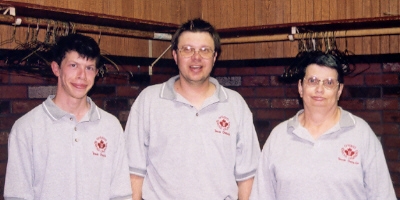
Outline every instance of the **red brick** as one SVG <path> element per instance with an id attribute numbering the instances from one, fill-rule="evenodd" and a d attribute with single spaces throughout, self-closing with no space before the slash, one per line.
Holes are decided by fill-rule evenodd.
<path id="1" fill-rule="evenodd" d="M 388 135 L 399 135 L 400 131 L 400 123 L 385 123 L 382 125 L 383 129 L 383 134 Z"/>
<path id="2" fill-rule="evenodd" d="M 285 120 L 286 120 L 296 115 L 299 110 L 303 108 L 296 108 L 294 109 L 283 109 L 285 110 L 285 114 L 286 118 Z"/>
<path id="3" fill-rule="evenodd" d="M 11 130 L 12 126 L 15 122 L 21 115 L 15 116 L 17 115 L 14 115 L 10 116 L 1 116 L 0 119 L 0 130 Z"/>
<path id="4" fill-rule="evenodd" d="M 389 136 L 391 137 L 387 137 L 381 138 L 384 140 L 382 141 L 385 147 L 390 147 L 399 148 L 400 146 L 400 137 L 396 136 Z"/>
<path id="5" fill-rule="evenodd" d="M 382 125 L 380 124 L 382 123 L 369 123 L 370 126 L 374 133 L 378 136 L 382 136 L 384 134 L 384 130 Z"/>
<path id="6" fill-rule="evenodd" d="M 271 103 L 271 108 L 298 108 L 299 106 L 299 100 L 297 99 L 273 99 Z"/>
<path id="7" fill-rule="evenodd" d="M 92 98 L 92 101 L 100 108 L 104 109 L 104 107 L 103 98 Z"/>
<path id="8" fill-rule="evenodd" d="M 400 186 L 395 186 L 395 190 L 396 196 L 399 200 L 400 198 Z M 398 182 L 397 181 L 397 183 L 398 183 Z"/>
<path id="9" fill-rule="evenodd" d="M 393 148 L 386 148 L 384 151 L 386 159 L 389 160 L 393 160 L 397 161 L 400 157 L 399 149 Z"/>
<path id="10" fill-rule="evenodd" d="M 43 102 L 43 100 L 30 100 L 28 101 L 13 101 L 12 104 L 12 113 L 17 113 L 22 114 L 26 113 Z"/>
<path id="11" fill-rule="evenodd" d="M 0 93 L 2 98 L 5 99 L 13 99 L 28 98 L 27 91 L 27 87 L 25 86 L 0 86 Z"/>
<path id="12" fill-rule="evenodd" d="M 377 111 L 355 111 L 351 112 L 355 115 L 356 115 L 363 119 L 369 123 L 373 123 L 380 122 L 382 121 L 381 112 Z"/>
<path id="13" fill-rule="evenodd" d="M 6 73 L 2 72 L 0 74 L 0 83 L 3 84 L 9 83 L 9 73 L 5 72 Z"/>
<path id="14" fill-rule="evenodd" d="M 269 86 L 270 84 L 269 77 L 267 76 L 244 76 L 242 79 L 242 86 Z"/>
<path id="15" fill-rule="evenodd" d="M 244 97 L 253 97 L 255 94 L 255 88 L 253 87 L 235 87 L 234 90 L 236 91 Z"/>
<path id="16" fill-rule="evenodd" d="M 1 131 L 0 134 L 0 145 L 4 145 L 8 144 L 8 140 L 9 132 L 7 131 Z M 10 128 L 9 130 L 11 130 Z"/>
<path id="17" fill-rule="evenodd" d="M 124 85 L 129 83 L 129 76 L 130 75 L 121 73 L 121 74 L 116 75 L 114 74 L 108 74 L 104 77 L 101 77 L 97 78 L 96 83 L 96 85 Z"/>
<path id="18" fill-rule="evenodd" d="M 286 96 L 284 97 L 296 98 L 300 98 L 300 95 L 299 94 L 297 84 L 296 86 L 288 87 L 286 87 L 285 92 Z"/>
<path id="19" fill-rule="evenodd" d="M 255 91 L 256 91 L 257 98 L 258 97 L 284 97 L 285 92 L 283 87 L 257 87 Z"/>
<path id="20" fill-rule="evenodd" d="M 400 173 L 400 162 L 395 162 L 389 161 L 388 163 L 387 161 L 388 167 L 390 172 L 393 172 Z"/>
<path id="21" fill-rule="evenodd" d="M 10 76 L 10 82 L 14 84 L 18 84 L 22 83 L 27 84 L 42 84 L 47 83 L 49 82 L 49 78 L 44 78 L 39 75 L 18 75 L 14 74 Z M 55 76 L 53 79 L 56 80 Z"/>
<path id="22" fill-rule="evenodd" d="M 400 123 L 400 113 L 397 109 L 397 111 L 384 111 L 383 114 L 383 118 L 384 122 L 389 122 Z"/>
<path id="23" fill-rule="evenodd" d="M 384 63 L 383 66 L 383 71 L 386 72 L 400 72 L 400 63 Z"/>
<path id="24" fill-rule="evenodd" d="M 367 109 L 388 110 L 398 110 L 399 108 L 399 103 L 397 99 L 391 98 L 393 99 L 367 99 L 366 101 Z"/>
<path id="25" fill-rule="evenodd" d="M 364 85 L 364 75 L 363 74 L 353 77 L 344 77 L 344 82 L 345 86 L 343 87 L 346 87 L 346 85 Z"/>
<path id="26" fill-rule="evenodd" d="M 284 110 L 280 109 L 259 109 L 256 114 L 256 118 L 259 119 L 275 119 L 282 120 L 282 121 L 286 119 L 285 112 Z"/>
<path id="27" fill-rule="evenodd" d="M 215 76 L 227 76 L 228 70 L 227 68 L 221 67 L 215 67 L 213 70 L 213 71 L 212 75 Z"/>
<path id="28" fill-rule="evenodd" d="M 257 67 L 256 70 L 256 74 L 259 75 L 279 75 L 283 74 L 285 67 L 283 66 L 268 66 L 266 67 Z"/>
<path id="29" fill-rule="evenodd" d="M 246 101 L 249 107 L 252 108 L 269 108 L 270 106 L 270 100 L 268 99 L 263 99 L 258 98 L 254 99 L 247 99 Z"/>
<path id="30" fill-rule="evenodd" d="M 4 163 L 0 163 L 0 176 L 4 176 L 5 175 L 7 163 L 5 161 Z"/>
<path id="31" fill-rule="evenodd" d="M 363 100 L 359 99 L 354 99 L 350 100 L 340 100 L 339 103 L 339 107 L 340 105 L 343 109 L 348 110 L 363 110 L 365 109 L 364 102 Z"/>
<path id="32" fill-rule="evenodd" d="M 139 93 L 139 89 L 141 89 L 137 86 L 117 86 L 116 90 L 118 91 L 116 93 L 117 97 L 137 97 Z"/>
<path id="33" fill-rule="evenodd" d="M 382 64 L 380 63 L 370 63 L 372 64 L 364 63 L 358 63 L 360 64 L 356 64 L 356 70 L 351 74 L 353 75 L 359 73 L 364 74 L 369 73 L 367 74 L 374 73 L 381 73 L 382 71 Z"/>
<path id="34" fill-rule="evenodd" d="M 157 74 L 153 74 L 150 78 L 150 85 L 161 83 L 165 82 L 166 81 L 173 76 L 171 75 L 167 75 Z"/>
<path id="35" fill-rule="evenodd" d="M 288 83 L 284 83 L 279 80 L 280 79 L 280 75 L 272 75 L 274 76 L 270 76 L 271 81 L 271 85 L 273 86 L 277 86 L 290 87 L 294 85 L 297 87 L 297 82 L 295 83 L 290 84 Z"/>
<path id="36" fill-rule="evenodd" d="M 236 67 L 238 68 L 234 67 L 236 68 L 230 68 L 228 71 L 230 76 L 235 75 L 240 75 L 238 76 L 247 75 L 255 75 L 255 71 L 254 67 Z"/>
<path id="37" fill-rule="evenodd" d="M 107 110 L 109 112 L 113 111 L 113 112 L 121 110 L 127 110 L 129 109 L 128 100 L 126 99 L 110 99 L 105 101 L 105 110 Z M 116 116 L 118 115 L 113 114 Z"/>
<path id="38" fill-rule="evenodd" d="M 365 75 L 365 81 L 366 85 L 395 85 L 399 83 L 398 76 L 397 74 L 385 74 L 381 75 Z"/>
<path id="39" fill-rule="evenodd" d="M 7 145 L 1 145 L 0 148 L 0 160 L 3 161 L 7 161 L 8 153 Z"/>

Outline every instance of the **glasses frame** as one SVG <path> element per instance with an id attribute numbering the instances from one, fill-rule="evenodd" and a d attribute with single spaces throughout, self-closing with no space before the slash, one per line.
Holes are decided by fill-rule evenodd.
<path id="1" fill-rule="evenodd" d="M 215 50 L 212 50 L 212 48 L 208 47 L 201 47 L 201 48 L 196 50 L 194 47 L 188 46 L 184 46 L 182 47 L 177 49 L 178 51 L 182 56 L 183 57 L 188 58 L 194 56 L 196 52 L 204 59 L 208 59 L 213 58 L 214 54 L 215 54 Z M 204 57 L 201 52 L 202 49 L 207 49 L 211 50 L 211 56 L 209 57 Z M 182 53 L 182 52 L 185 48 L 189 48 L 191 51 L 192 52 L 191 55 L 184 56 Z"/>
<path id="2" fill-rule="evenodd" d="M 310 77 L 306 79 L 306 77 L 303 78 L 303 80 L 308 86 L 313 87 L 319 86 L 322 81 L 322 85 L 325 89 L 332 90 L 336 89 L 340 84 L 340 82 L 336 79 L 327 79 L 321 80 L 314 76 L 313 76 L 311 77 Z M 326 84 L 328 80 L 333 80 L 337 82 L 337 84 L 336 84 L 331 88 Z M 314 85 L 313 86 L 310 82 L 311 79 L 315 79 L 315 82 L 316 80 L 318 84 Z"/>

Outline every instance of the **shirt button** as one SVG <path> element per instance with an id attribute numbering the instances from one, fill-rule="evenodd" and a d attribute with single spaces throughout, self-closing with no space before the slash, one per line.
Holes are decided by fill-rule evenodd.
<path id="1" fill-rule="evenodd" d="M 74 130 L 77 131 L 77 127 L 75 127 Z"/>
<path id="2" fill-rule="evenodd" d="M 73 118 L 71 116 L 70 121 L 73 121 Z"/>
<path id="3" fill-rule="evenodd" d="M 200 114 L 196 113 L 196 117 L 197 116 Z"/>
<path id="4" fill-rule="evenodd" d="M 75 138 L 75 142 L 78 142 L 79 141 L 78 138 Z"/>

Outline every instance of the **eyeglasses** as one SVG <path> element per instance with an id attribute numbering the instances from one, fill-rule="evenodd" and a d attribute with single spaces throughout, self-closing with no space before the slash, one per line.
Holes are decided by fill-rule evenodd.
<path id="1" fill-rule="evenodd" d="M 214 54 L 215 51 L 208 47 L 203 47 L 197 50 L 194 48 L 190 46 L 183 46 L 183 47 L 178 49 L 179 53 L 184 57 L 189 57 L 193 56 L 195 52 L 198 52 L 201 57 L 207 59 L 212 58 Z"/>
<path id="2" fill-rule="evenodd" d="M 305 80 L 307 85 L 314 87 L 318 86 L 320 83 L 321 81 L 324 88 L 329 89 L 334 89 L 340 84 L 337 80 L 330 78 L 323 80 L 321 80 L 316 77 L 311 77 L 307 79 L 305 77 L 304 80 Z"/>

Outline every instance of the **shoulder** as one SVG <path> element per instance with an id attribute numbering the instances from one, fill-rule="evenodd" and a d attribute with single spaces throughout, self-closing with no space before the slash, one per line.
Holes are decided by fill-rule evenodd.
<path id="1" fill-rule="evenodd" d="M 40 104 L 25 114 L 15 121 L 14 126 L 19 125 L 17 126 L 21 126 L 25 124 L 34 124 L 38 119 L 43 120 L 43 118 L 46 114 L 42 105 L 43 104 Z"/>
<path id="2" fill-rule="evenodd" d="M 117 126 L 121 126 L 119 121 L 116 116 L 108 112 L 97 106 L 96 105 L 96 110 L 97 108 L 99 112 L 101 117 L 101 123 L 113 124 Z"/>

